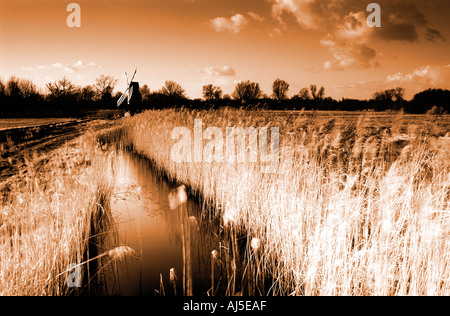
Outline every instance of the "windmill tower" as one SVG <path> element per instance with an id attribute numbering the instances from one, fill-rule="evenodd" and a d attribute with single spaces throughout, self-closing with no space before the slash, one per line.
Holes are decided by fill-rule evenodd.
<path id="1" fill-rule="evenodd" d="M 135 77 L 137 70 L 137 68 L 134 73 L 130 82 L 128 82 L 128 76 L 127 79 L 127 89 L 122 95 L 117 103 L 118 108 L 123 108 L 127 111 L 132 115 L 136 114 L 141 108 L 142 104 L 142 96 L 139 89 L 140 89 L 139 82 L 135 82 L 133 81 Z"/>

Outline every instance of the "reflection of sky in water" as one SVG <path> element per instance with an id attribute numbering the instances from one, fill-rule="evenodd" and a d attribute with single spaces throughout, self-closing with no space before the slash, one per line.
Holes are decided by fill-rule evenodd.
<path id="1" fill-rule="evenodd" d="M 115 220 L 118 225 L 120 245 L 131 246 L 143 260 L 129 259 L 119 264 L 120 275 L 119 280 L 121 292 L 127 295 L 154 295 L 154 289 L 159 290 L 160 273 L 163 277 L 166 294 L 171 294 L 172 287 L 169 282 L 169 270 L 174 267 L 179 277 L 178 287 L 182 286 L 182 256 L 181 225 L 177 211 L 170 210 L 168 198 L 171 189 L 167 183 L 160 180 L 148 167 L 147 161 L 124 153 L 118 153 L 114 163 L 114 174 L 115 184 L 112 202 L 112 209 Z M 207 291 L 209 276 L 210 256 L 213 246 L 205 246 L 205 241 L 209 239 L 202 236 L 199 229 L 192 229 L 192 248 L 194 285 L 201 284 L 200 294 Z M 197 205 L 191 201 L 188 204 L 188 216 L 196 216 L 199 223 L 202 221 L 198 218 L 200 212 Z M 177 291 L 181 293 L 182 287 Z"/>

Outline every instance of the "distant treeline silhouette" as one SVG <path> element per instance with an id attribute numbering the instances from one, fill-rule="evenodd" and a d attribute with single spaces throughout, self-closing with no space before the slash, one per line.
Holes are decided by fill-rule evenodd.
<path id="1" fill-rule="evenodd" d="M 406 113 L 421 114 L 431 111 L 439 114 L 450 113 L 450 91 L 441 89 L 429 89 L 415 95 L 413 100 L 404 100 L 405 88 L 398 88 L 376 92 L 370 100 L 345 99 L 336 100 L 326 96 L 325 88 L 314 85 L 301 89 L 294 97 L 288 98 L 289 85 L 285 80 L 276 79 L 273 84 L 271 96 L 264 94 L 258 83 L 247 81 L 237 83 L 232 95 L 224 94 L 221 88 L 211 84 L 203 86 L 203 99 L 189 99 L 183 87 L 174 81 L 166 81 L 164 86 L 158 91 L 151 91 L 146 84 L 140 87 L 142 102 L 139 106 L 139 110 L 181 107 L 196 109 L 205 109 L 225 107 L 232 107 L 254 109 L 281 110 L 317 110 L 330 111 L 334 110 L 343 111 L 397 111 L 402 110 Z M 12 77 L 6 82 L 0 80 L 0 117 L 4 117 L 83 116 L 92 111 L 115 109 L 122 92 L 112 94 L 119 80 L 109 76 L 103 75 L 96 79 L 95 84 L 82 87 L 76 85 L 66 78 L 53 82 L 47 83 L 45 92 L 40 91 L 33 82 L 29 80 Z"/>

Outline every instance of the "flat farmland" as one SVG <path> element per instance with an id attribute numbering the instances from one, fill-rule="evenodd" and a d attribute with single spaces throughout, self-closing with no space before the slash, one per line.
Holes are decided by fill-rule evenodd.
<path id="1" fill-rule="evenodd" d="M 33 127 L 42 125 L 46 125 L 67 122 L 75 119 L 59 118 L 9 118 L 7 119 L 0 119 L 0 131 L 8 130 L 9 129 L 22 128 Z"/>
<path id="2" fill-rule="evenodd" d="M 240 231 L 239 238 L 247 241 L 246 258 L 251 261 L 257 250 L 260 268 L 274 280 L 271 294 L 294 295 L 448 295 L 450 291 L 450 269 L 448 265 L 450 249 L 450 202 L 450 140 L 449 117 L 445 115 L 411 115 L 378 113 L 245 111 L 225 109 L 204 111 L 149 111 L 133 117 L 126 123 L 126 135 L 138 153 L 148 157 L 169 178 L 187 185 L 191 193 L 200 195 L 213 213 L 221 219 L 224 229 L 233 232 Z M 229 127 L 279 128 L 279 153 L 276 173 L 261 173 L 262 161 L 229 162 L 222 159 L 221 153 L 227 141 L 224 137 Z M 247 156 L 259 150 L 246 142 L 244 148 Z M 182 154 L 187 159 L 178 161 L 174 157 L 174 148 Z M 205 161 L 191 160 L 200 157 L 214 157 Z M 199 140 L 194 138 L 202 132 L 207 136 Z M 195 152 L 196 142 L 202 152 Z"/>
<path id="3" fill-rule="evenodd" d="M 204 228 L 222 241 L 198 250 L 215 265 L 215 270 L 203 270 L 203 280 L 211 280 L 210 293 L 221 286 L 225 295 L 361 295 L 450 295 L 450 135 L 450 118 L 445 115 L 407 115 L 399 113 L 254 111 L 233 109 L 209 110 L 182 110 L 150 111 L 115 121 L 102 120 L 52 123 L 0 132 L 2 155 L 3 203 L 0 208 L 0 232 L 4 247 L 0 252 L 1 294 L 64 295 L 72 293 L 65 285 L 68 264 L 73 262 L 90 269 L 89 263 L 105 259 L 107 264 L 127 253 L 133 255 L 141 247 L 123 248 L 106 238 L 114 229 L 102 222 L 111 220 L 111 200 L 115 196 L 114 182 L 122 182 L 125 169 L 114 148 L 125 148 L 140 161 L 134 172 L 137 178 L 164 177 L 174 185 L 186 188 L 186 192 L 200 208 L 199 213 L 179 214 L 179 218 Z M 254 128 L 259 130 L 279 128 L 279 148 L 275 172 L 260 172 L 268 161 L 221 161 L 216 153 L 227 144 L 226 135 L 230 127 Z M 203 157 L 211 153 L 213 160 L 175 161 L 173 153 L 182 139 L 188 144 L 183 150 L 193 149 L 192 156 L 196 156 L 194 142 L 201 146 Z M 247 136 L 243 147 L 235 143 L 235 150 L 242 147 L 247 158 L 262 147 L 252 147 Z M 136 186 L 133 179 L 125 196 L 140 196 L 147 186 Z M 88 236 L 93 236 L 95 245 L 100 246 L 94 258 L 85 256 L 93 248 Z M 195 140 L 197 122 L 202 121 L 202 140 Z M 155 241 L 149 238 L 144 241 L 145 248 L 153 248 Z M 170 196 L 160 196 L 162 206 L 170 202 Z M 268 137 L 269 158 L 272 154 L 272 138 Z M 172 209 L 164 209 L 164 214 L 176 214 Z M 27 264 L 17 265 L 24 257 Z M 157 277 L 165 271 L 153 271 Z M 123 197 L 125 203 L 133 202 Z"/>

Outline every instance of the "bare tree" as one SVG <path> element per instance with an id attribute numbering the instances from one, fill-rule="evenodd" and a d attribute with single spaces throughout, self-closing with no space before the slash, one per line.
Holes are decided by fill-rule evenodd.
<path id="1" fill-rule="evenodd" d="M 319 90 L 317 94 L 316 95 L 316 99 L 319 100 L 323 100 L 325 97 L 325 88 L 322 86 Z"/>
<path id="2" fill-rule="evenodd" d="M 317 87 L 314 83 L 314 85 L 311 85 L 310 88 L 311 95 L 313 100 L 316 100 L 317 96 Z"/>
<path id="3" fill-rule="evenodd" d="M 406 92 L 406 89 L 401 87 L 397 87 L 395 90 L 395 95 L 394 93 L 395 100 L 393 100 L 397 102 L 401 101 L 404 101 L 404 96 Z"/>
<path id="4" fill-rule="evenodd" d="M 274 81 L 273 86 L 273 97 L 274 99 L 279 101 L 287 99 L 287 93 L 289 90 L 289 85 L 286 81 L 279 79 L 278 79 Z"/>
<path id="5" fill-rule="evenodd" d="M 297 97 L 302 100 L 311 100 L 312 98 L 309 93 L 309 89 L 308 88 L 304 88 L 298 93 Z"/>
<path id="6" fill-rule="evenodd" d="M 258 83 L 247 81 L 243 82 L 240 82 L 237 84 L 235 89 L 233 93 L 233 98 L 236 100 L 244 101 L 248 101 L 255 100 L 261 98 L 262 94 L 262 92 Z"/>
<path id="7" fill-rule="evenodd" d="M 6 84 L 6 95 L 8 95 L 11 99 L 15 99 L 20 98 L 21 95 L 20 84 L 19 85 L 20 80 L 14 76 L 12 76 L 8 81 Z"/>
<path id="8" fill-rule="evenodd" d="M 208 85 L 203 86 L 203 98 L 208 101 L 216 100 L 220 100 L 222 97 L 223 92 L 221 88 L 213 85 L 212 84 L 208 84 Z"/>
<path id="9" fill-rule="evenodd" d="M 249 87 L 248 96 L 249 94 L 249 99 L 252 100 L 260 99 L 262 97 L 263 93 L 260 87 L 259 83 L 251 82 L 248 87 Z"/>
<path id="10" fill-rule="evenodd" d="M 82 102 L 90 102 L 94 100 L 95 98 L 96 92 L 92 86 L 91 85 L 87 85 L 89 86 L 86 86 L 81 89 L 80 98 Z"/>
<path id="11" fill-rule="evenodd" d="M 6 86 L 3 81 L 4 80 L 0 79 L 0 96 L 6 96 Z"/>
<path id="12" fill-rule="evenodd" d="M 62 79 L 53 83 L 47 83 L 46 86 L 50 93 L 50 97 L 55 98 L 62 97 L 71 96 L 75 95 L 77 91 L 77 87 L 65 77 L 62 78 Z"/>
<path id="13" fill-rule="evenodd" d="M 323 86 L 318 90 L 316 85 L 314 84 L 310 86 L 310 90 L 311 94 L 313 100 L 323 100 L 325 96 L 325 89 Z"/>
<path id="14" fill-rule="evenodd" d="M 19 83 L 20 94 L 23 99 L 30 99 L 37 96 L 39 94 L 36 86 L 32 81 L 25 79 L 20 79 L 18 85 Z"/>
<path id="15" fill-rule="evenodd" d="M 404 100 L 405 89 L 400 87 L 398 87 L 398 88 L 386 90 L 374 93 L 373 98 L 375 101 L 382 102 L 399 102 Z"/>
<path id="16" fill-rule="evenodd" d="M 185 91 L 183 87 L 179 84 L 174 81 L 166 81 L 164 86 L 162 88 L 160 92 L 166 96 L 176 98 L 185 98 Z"/>
<path id="17" fill-rule="evenodd" d="M 96 91 L 96 97 L 99 99 L 111 98 L 112 97 L 112 93 L 114 89 L 117 85 L 118 84 L 118 80 L 111 76 L 105 75 L 101 75 L 100 77 L 96 79 L 96 83 L 94 84 L 94 88 Z"/>
<path id="18" fill-rule="evenodd" d="M 151 92 L 151 91 L 147 84 L 145 84 L 139 89 L 142 96 L 142 100 L 144 100 L 144 101 L 149 99 Z"/>
<path id="19" fill-rule="evenodd" d="M 232 96 L 235 100 L 239 100 L 242 101 L 246 99 L 247 87 L 245 82 L 238 82 L 236 86 L 234 92 L 233 91 Z"/>
<path id="20" fill-rule="evenodd" d="M 3 81 L 4 80 L 0 79 L 0 108 L 1 110 L 2 106 L 5 106 L 6 102 L 5 102 L 7 97 L 6 94 L 6 86 Z"/>

